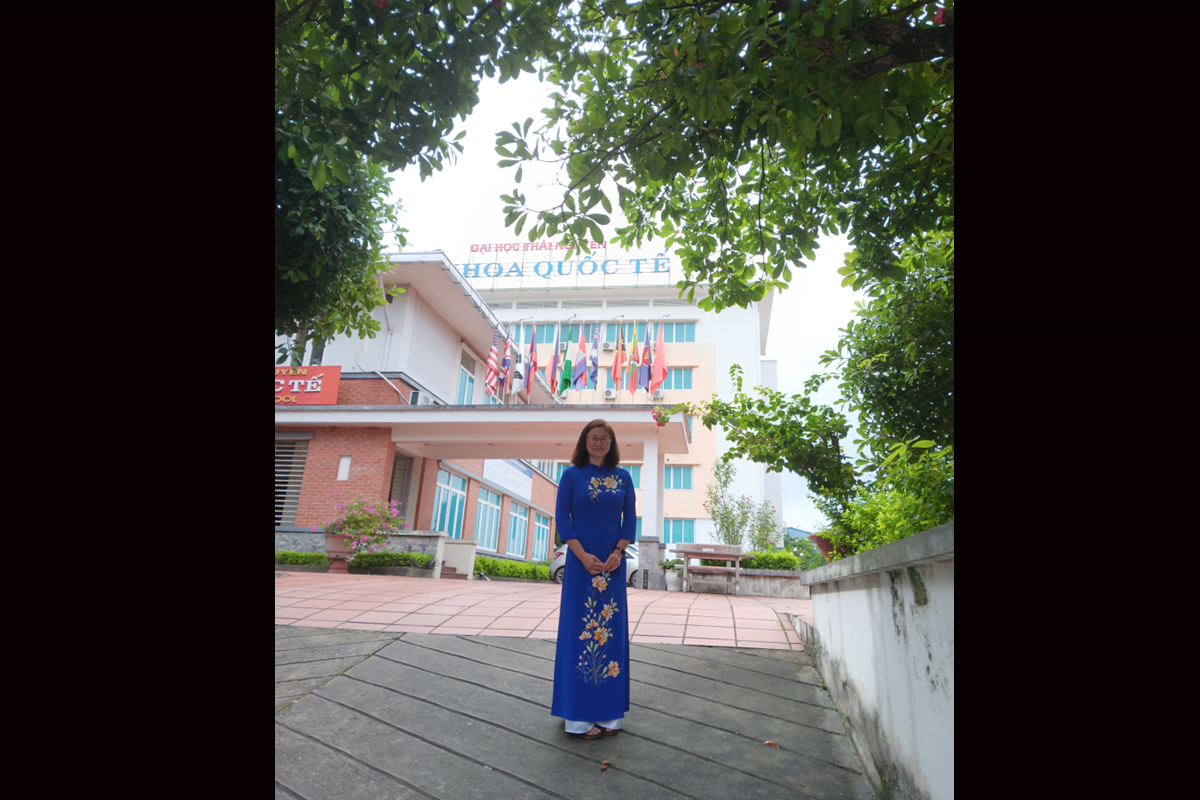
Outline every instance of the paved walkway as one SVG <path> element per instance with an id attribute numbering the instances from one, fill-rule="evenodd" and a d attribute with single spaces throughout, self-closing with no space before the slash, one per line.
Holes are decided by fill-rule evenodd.
<path id="1" fill-rule="evenodd" d="M 529 638 L 556 638 L 561 587 L 556 584 L 353 575 L 277 572 L 275 582 L 275 621 L 277 625 L 346 629 L 387 633 L 424 633 Z M 672 644 L 802 651 L 801 642 L 787 618 L 788 612 L 811 622 L 811 601 L 696 593 L 678 593 L 630 588 L 627 593 L 631 641 L 638 644 Z"/>
<path id="2" fill-rule="evenodd" d="M 565 734 L 561 720 L 549 716 L 555 644 L 532 633 L 545 621 L 544 613 L 521 638 L 324 629 L 294 625 L 276 626 L 275 800 L 473 799 L 768 800 L 870 800 L 872 793 L 839 717 L 804 651 L 634 643 L 630 647 L 631 706 L 619 735 L 588 742 Z M 305 591 L 342 604 L 391 603 L 332 596 L 382 597 L 383 580 L 324 579 L 276 579 L 292 602 L 276 610 L 296 607 Z M 547 600 L 546 588 L 521 584 L 442 587 L 451 581 L 413 579 L 458 599 L 473 598 L 477 613 L 501 603 L 506 610 Z M 640 592 L 642 612 L 657 605 L 651 592 Z M 735 622 L 740 619 L 738 599 L 727 605 Z M 321 619 L 312 624 L 344 625 L 352 620 Z M 686 597 L 689 606 L 720 598 Z M 445 600 L 426 597 L 422 610 Z M 364 613 L 388 613 L 370 609 L 342 609 Z"/>

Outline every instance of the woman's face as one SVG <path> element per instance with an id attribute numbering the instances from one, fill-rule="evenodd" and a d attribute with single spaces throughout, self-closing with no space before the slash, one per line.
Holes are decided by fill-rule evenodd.
<path id="1" fill-rule="evenodd" d="M 586 439 L 589 456 L 591 461 L 602 461 L 610 450 L 611 444 L 611 439 L 606 428 L 602 426 L 596 426 L 588 431 Z"/>

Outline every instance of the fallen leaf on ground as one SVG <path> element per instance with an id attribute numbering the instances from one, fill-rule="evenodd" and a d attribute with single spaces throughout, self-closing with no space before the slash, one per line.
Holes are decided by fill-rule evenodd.
<path id="1" fill-rule="evenodd" d="M 612 762 L 608 760 L 606 760 L 602 762 L 601 770 L 607 770 L 607 769 Z"/>
<path id="2" fill-rule="evenodd" d="M 773 741 L 765 741 L 764 744 L 778 749 L 779 745 Z"/>

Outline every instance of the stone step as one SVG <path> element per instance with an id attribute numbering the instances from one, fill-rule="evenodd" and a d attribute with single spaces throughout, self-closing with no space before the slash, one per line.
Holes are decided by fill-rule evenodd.
<path id="1" fill-rule="evenodd" d="M 442 578 L 450 579 L 467 580 L 468 576 L 465 574 L 459 574 L 455 567 L 443 566 L 441 573 Z"/>

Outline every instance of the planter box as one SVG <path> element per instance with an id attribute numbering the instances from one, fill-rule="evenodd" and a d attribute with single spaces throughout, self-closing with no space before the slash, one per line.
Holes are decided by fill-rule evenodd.
<path id="1" fill-rule="evenodd" d="M 796 599 L 806 599 L 810 597 L 810 587 L 801 583 L 800 578 L 804 573 L 799 570 L 767 570 L 743 569 L 741 573 L 740 596 L 757 596 Z M 727 592 L 726 579 L 724 575 L 689 574 L 689 591 L 724 594 Z"/>
<path id="2" fill-rule="evenodd" d="M 533 579 L 527 579 L 512 577 L 475 574 L 475 579 L 480 580 L 508 582 L 521 582 L 545 585 L 555 583 L 552 580 L 548 581 Z"/>
<path id="3" fill-rule="evenodd" d="M 430 578 L 434 577 L 434 569 L 423 569 L 411 567 L 374 567 L 362 569 L 356 569 L 352 566 L 349 571 L 350 574 L 361 574 L 380 575 L 401 576 L 421 578 Z"/>
<path id="4" fill-rule="evenodd" d="M 325 573 L 329 571 L 329 565 L 295 565 L 275 564 L 275 571 L 294 572 L 302 572 Z"/>

